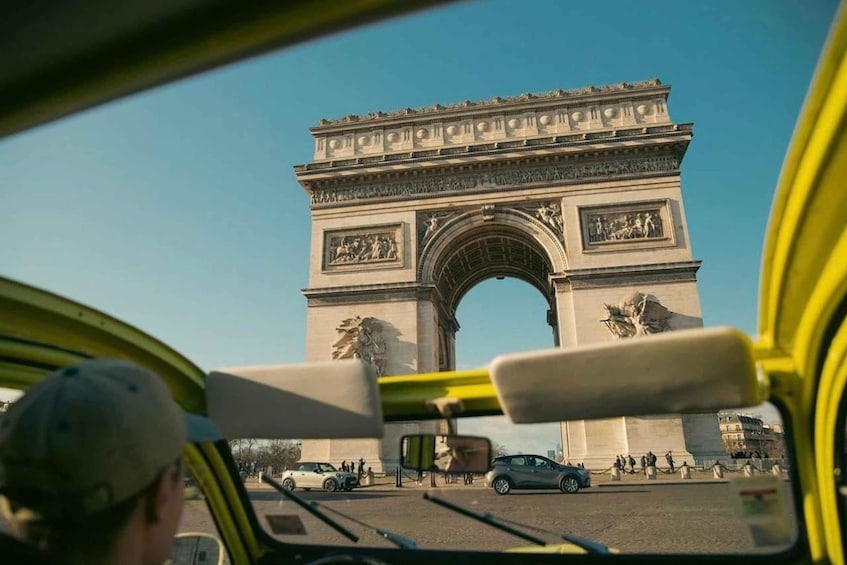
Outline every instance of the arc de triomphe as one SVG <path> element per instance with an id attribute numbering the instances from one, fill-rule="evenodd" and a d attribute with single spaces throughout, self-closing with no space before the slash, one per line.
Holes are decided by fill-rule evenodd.
<path id="1" fill-rule="evenodd" d="M 703 325 L 695 275 L 701 263 L 693 260 L 680 187 L 680 165 L 692 136 L 692 123 L 672 123 L 666 106 L 670 88 L 654 81 L 570 90 L 323 120 L 311 130 L 315 145 L 314 161 L 294 168 L 299 182 L 311 197 L 311 262 L 307 300 L 307 361 L 358 356 L 373 361 L 383 376 L 454 369 L 455 365 L 456 308 L 465 293 L 482 280 L 507 275 L 531 283 L 547 300 L 555 344 L 564 347 Z M 566 422 L 561 425 L 565 459 L 607 468 L 618 454 L 673 450 L 677 462 L 722 456 L 717 419 L 713 414 Z M 376 470 L 395 467 L 398 436 L 435 423 L 389 425 L 385 440 L 325 440 L 304 442 L 303 459 L 338 462 L 362 457 Z"/>

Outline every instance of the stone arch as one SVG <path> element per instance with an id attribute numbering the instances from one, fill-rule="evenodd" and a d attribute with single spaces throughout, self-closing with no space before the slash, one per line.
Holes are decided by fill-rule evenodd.
<path id="1" fill-rule="evenodd" d="M 372 317 L 379 325 L 392 375 L 455 369 L 456 306 L 474 285 L 490 277 L 511 276 L 533 285 L 548 301 L 547 323 L 551 326 L 555 345 L 567 347 L 603 342 L 643 330 L 644 324 L 672 316 L 671 323 L 648 326 L 678 329 L 702 325 L 696 276 L 700 263 L 692 257 L 680 186 L 680 167 L 693 133 L 693 124 L 672 122 L 666 106 L 670 88 L 654 81 L 538 94 L 327 120 L 310 130 L 316 142 L 313 161 L 294 168 L 311 201 L 312 245 L 309 275 L 306 360 L 319 362 L 331 356 L 343 320 Z M 719 430 L 688 415 L 654 419 L 629 418 L 563 423 L 562 440 L 565 458 L 606 466 L 617 454 L 660 449 L 707 459 L 721 453 Z M 312 440 L 304 445 L 303 458 L 338 461 L 363 457 L 377 469 L 397 466 L 400 429 L 387 424 L 385 440 Z M 363 250 L 339 262 L 333 252 L 333 242 L 348 239 Z M 648 313 L 646 301 L 632 304 L 632 296 L 653 296 Z"/>
<path id="2" fill-rule="evenodd" d="M 486 279 L 497 276 L 511 276 L 527 282 L 539 290 L 555 310 L 554 299 L 549 280 L 550 275 L 563 272 L 567 266 L 567 259 L 561 235 L 529 213 L 514 208 L 502 208 L 492 212 L 482 209 L 463 213 L 447 221 L 423 247 L 418 265 L 418 281 L 435 286 L 444 302 L 445 309 L 452 315 L 461 299 L 472 287 Z"/>

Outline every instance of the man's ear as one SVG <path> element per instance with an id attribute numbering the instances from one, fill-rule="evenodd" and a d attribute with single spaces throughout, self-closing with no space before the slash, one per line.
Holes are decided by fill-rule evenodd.
<path id="1" fill-rule="evenodd" d="M 162 516 L 165 508 L 172 503 L 174 497 L 183 497 L 181 481 L 177 480 L 181 472 L 181 467 L 178 462 L 169 466 L 161 473 L 146 500 L 146 519 L 148 523 L 158 523 Z"/>

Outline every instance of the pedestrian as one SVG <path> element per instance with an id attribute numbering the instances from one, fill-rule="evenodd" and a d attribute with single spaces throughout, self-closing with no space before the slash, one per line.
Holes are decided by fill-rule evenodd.
<path id="1" fill-rule="evenodd" d="M 642 473 L 646 475 L 647 461 L 647 456 L 642 454 L 641 459 L 641 465 Z"/>
<path id="2" fill-rule="evenodd" d="M 668 451 L 665 456 L 668 464 L 670 468 L 670 472 L 673 473 L 674 471 L 674 462 L 671 451 Z"/>
<path id="3" fill-rule="evenodd" d="M 118 359 L 92 359 L 56 371 L 28 389 L 5 413 L 0 434 L 0 490 L 8 502 L 7 520 L 20 537 L 45 551 L 48 557 L 70 565 L 109 563 L 134 565 L 166 562 L 171 550 L 171 543 L 180 522 L 184 497 L 183 449 L 187 441 L 214 441 L 220 437 L 212 421 L 184 415 L 174 401 L 167 386 L 157 375 L 137 365 Z"/>

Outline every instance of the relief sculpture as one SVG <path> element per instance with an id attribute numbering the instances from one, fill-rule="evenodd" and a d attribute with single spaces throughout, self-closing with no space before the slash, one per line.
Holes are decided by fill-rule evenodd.
<path id="1" fill-rule="evenodd" d="M 607 315 L 606 319 L 601 320 L 616 338 L 622 338 L 659 333 L 670 330 L 669 321 L 673 313 L 665 307 L 653 296 L 637 292 L 616 305 L 604 304 Z"/>
<path id="2" fill-rule="evenodd" d="M 395 232 L 381 232 L 350 235 L 330 236 L 329 241 L 329 250 L 328 261 L 329 265 L 335 265 L 372 262 L 398 259 L 398 249 Z"/>
<path id="3" fill-rule="evenodd" d="M 419 216 L 418 223 L 419 227 L 418 232 L 418 250 L 420 251 L 445 225 L 447 221 L 456 216 L 456 212 L 430 212 L 425 214 L 424 219 Z"/>
<path id="4" fill-rule="evenodd" d="M 558 204 L 544 202 L 536 211 L 536 216 L 557 233 L 562 234 L 564 230 L 561 208 Z"/>
<path id="5" fill-rule="evenodd" d="M 386 350 L 385 343 L 382 337 L 380 323 L 376 318 L 370 317 L 363 318 L 357 315 L 352 318 L 345 319 L 336 329 L 339 334 L 337 341 L 333 345 L 332 358 L 336 360 L 341 359 L 359 359 L 374 366 L 378 376 L 383 376 L 385 368 L 385 354 Z"/>
<path id="6" fill-rule="evenodd" d="M 456 174 L 445 177 L 422 178 L 396 182 L 390 182 L 374 185 L 359 185 L 342 188 L 323 187 L 319 181 L 313 184 L 311 190 L 311 202 L 313 206 L 328 205 L 377 198 L 403 198 L 416 195 L 458 191 L 503 188 L 535 183 L 563 182 L 611 176 L 649 173 L 678 170 L 680 160 L 675 156 L 652 156 L 643 158 L 613 160 L 572 165 L 550 166 L 512 170 L 494 173 L 474 173 Z"/>
<path id="7" fill-rule="evenodd" d="M 595 243 L 647 239 L 657 239 L 665 237 L 660 208 L 649 209 L 616 213 L 603 213 L 591 214 L 587 215 L 589 243 Z"/>

